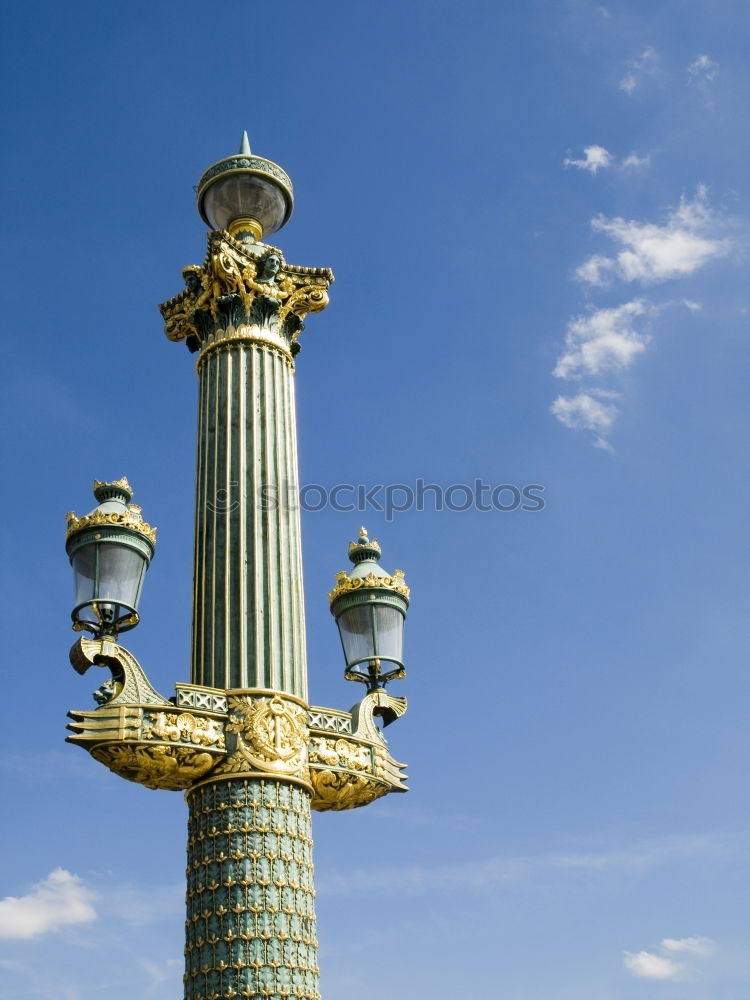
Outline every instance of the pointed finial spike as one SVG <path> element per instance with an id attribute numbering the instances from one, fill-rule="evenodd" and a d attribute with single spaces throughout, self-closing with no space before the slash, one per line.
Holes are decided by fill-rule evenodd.
<path id="1" fill-rule="evenodd" d="M 251 153 L 248 135 L 246 129 L 243 133 L 239 153 L 247 155 Z"/>

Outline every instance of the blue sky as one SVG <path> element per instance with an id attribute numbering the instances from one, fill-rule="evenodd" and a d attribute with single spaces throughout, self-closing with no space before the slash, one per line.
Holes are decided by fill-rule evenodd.
<path id="1" fill-rule="evenodd" d="M 164 695 L 188 675 L 196 384 L 190 354 L 164 337 L 156 305 L 181 289 L 180 268 L 204 258 L 204 228 L 194 209 L 192 186 L 206 165 L 234 151 L 246 127 L 254 150 L 281 163 L 295 181 L 296 214 L 277 239 L 290 262 L 335 270 L 330 309 L 308 320 L 297 370 L 300 465 L 303 484 L 541 484 L 544 510 L 480 511 L 306 512 L 303 521 L 311 700 L 346 708 L 358 694 L 347 683 L 326 595 L 361 522 L 382 542 L 386 567 L 402 566 L 413 591 L 407 634 L 409 714 L 388 732 L 395 757 L 408 762 L 412 791 L 351 813 L 315 817 L 320 959 L 325 1000 L 426 997 L 498 996 L 510 1000 L 742 1000 L 747 996 L 750 829 L 748 791 L 747 437 L 748 417 L 748 17 L 744 2 L 646 2 L 286 3 L 34 3 L 5 5 L 2 38 L 4 393 L 3 637 L 5 656 L 1 768 L 6 804 L 0 878 L 0 992 L 17 1000 L 116 1000 L 181 995 L 185 811 L 181 795 L 129 786 L 64 741 L 67 709 L 88 707 L 93 682 L 67 666 L 72 586 L 63 544 L 65 511 L 91 508 L 90 481 L 127 475 L 160 539 L 141 602 L 142 622 L 127 643 Z"/>

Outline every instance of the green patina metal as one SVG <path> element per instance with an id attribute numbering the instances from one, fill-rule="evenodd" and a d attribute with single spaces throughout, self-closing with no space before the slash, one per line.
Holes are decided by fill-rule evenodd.
<path id="1" fill-rule="evenodd" d="M 237 341 L 204 356 L 199 367 L 199 403 L 194 580 L 192 683 L 218 688 L 268 688 L 307 698 L 307 684 L 299 511 L 294 506 L 298 481 L 294 416 L 294 389 L 291 365 L 282 352 L 251 341 Z"/>
<path id="2" fill-rule="evenodd" d="M 282 782 L 248 779 L 205 784 L 186 794 L 190 810 L 188 843 L 185 1000 L 205 1000 L 210 997 L 264 997 L 270 1000 L 319 997 L 313 878 L 310 800 L 305 790 Z"/>

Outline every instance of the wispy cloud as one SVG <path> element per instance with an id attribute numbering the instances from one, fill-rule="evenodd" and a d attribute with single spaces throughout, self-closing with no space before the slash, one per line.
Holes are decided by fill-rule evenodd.
<path id="1" fill-rule="evenodd" d="M 158 962 L 143 958 L 137 962 L 150 979 L 144 997 L 164 996 L 165 993 L 177 993 L 177 986 L 181 984 L 183 965 L 182 960 L 173 958 Z"/>
<path id="2" fill-rule="evenodd" d="M 733 247 L 733 240 L 725 234 L 727 222 L 709 206 L 707 187 L 700 185 L 693 200 L 682 198 L 678 206 L 667 213 L 666 221 L 662 225 L 625 219 L 620 216 L 610 219 L 600 215 L 592 220 L 592 229 L 608 236 L 620 249 L 614 256 L 592 255 L 577 268 L 575 274 L 581 280 L 593 286 L 605 286 L 615 277 L 627 282 L 638 281 L 648 285 L 691 275 L 713 260 L 728 256 Z"/>
<path id="3" fill-rule="evenodd" d="M 147 888 L 132 884 L 115 884 L 105 882 L 99 884 L 102 910 L 107 912 L 135 927 L 145 926 L 179 914 L 184 906 L 184 886 L 176 884 L 151 885 Z"/>
<path id="4" fill-rule="evenodd" d="M 680 939 L 666 938 L 661 941 L 661 947 L 670 952 L 686 953 L 703 957 L 713 955 L 716 949 L 716 942 L 707 937 L 689 937 Z"/>
<path id="5" fill-rule="evenodd" d="M 594 175 L 600 170 L 609 168 L 626 170 L 647 167 L 650 162 L 650 155 L 640 157 L 633 151 L 619 163 L 617 158 L 603 146 L 593 144 L 583 148 L 583 155 L 580 159 L 569 156 L 564 158 L 563 165 L 567 167 L 574 167 L 588 172 Z"/>
<path id="6" fill-rule="evenodd" d="M 609 875 L 641 875 L 655 868 L 689 859 L 694 863 L 698 857 L 726 852 L 726 842 L 721 838 L 709 835 L 665 838 L 607 850 L 571 852 L 552 852 L 538 855 L 500 856 L 428 867 L 419 865 L 385 868 L 367 868 L 344 873 L 319 867 L 316 881 L 321 892 L 329 894 L 345 894 L 363 891 L 390 892 L 395 884 L 403 892 L 458 891 L 492 891 L 505 886 L 552 876 L 591 880 Z"/>
<path id="7" fill-rule="evenodd" d="M 649 165 L 651 160 L 651 155 L 647 154 L 642 157 L 638 156 L 635 152 L 631 152 L 628 156 L 623 159 L 621 166 L 625 169 L 636 169 L 643 168 Z"/>
<path id="8" fill-rule="evenodd" d="M 718 64 L 711 59 L 708 55 L 704 54 L 698 56 L 687 68 L 687 72 L 694 80 L 698 81 L 702 80 L 707 82 L 711 82 L 716 78 L 718 71 Z"/>
<path id="9" fill-rule="evenodd" d="M 736 248 L 732 232 L 735 222 L 710 206 L 707 186 L 699 185 L 693 198 L 682 197 L 677 206 L 667 210 L 661 224 L 600 215 L 592 220 L 592 229 L 608 237 L 616 246 L 613 254 L 592 254 L 575 269 L 575 278 L 594 288 L 606 287 L 616 280 L 644 285 L 653 285 L 671 280 L 688 278 L 712 262 L 728 256 Z M 628 370 L 646 350 L 652 338 L 652 319 L 670 306 L 681 305 L 694 312 L 701 308 L 699 303 L 686 298 L 658 303 L 639 297 L 613 307 L 594 308 L 570 318 L 566 327 L 564 347 L 552 372 L 557 378 L 577 380 L 617 376 Z M 617 417 L 617 408 L 610 400 L 617 395 L 600 387 L 584 386 L 584 390 L 573 396 L 557 396 L 550 411 L 567 428 L 594 432 L 594 446 L 612 451 L 607 436 Z M 632 154 L 622 164 L 638 160 L 637 154 Z"/>
<path id="10" fill-rule="evenodd" d="M 552 403 L 551 412 L 564 426 L 571 429 L 592 431 L 595 435 L 594 445 L 609 451 L 613 450 L 605 438 L 614 424 L 617 414 L 617 406 L 597 398 L 601 391 L 594 390 L 567 397 L 560 394 Z"/>
<path id="11" fill-rule="evenodd" d="M 93 905 L 95 894 L 83 884 L 80 878 L 61 868 L 57 868 L 45 879 L 36 884 L 27 895 L 19 897 L 6 897 L 0 901 L 0 939 L 27 939 L 74 924 L 89 923 L 98 917 Z"/>
<path id="12" fill-rule="evenodd" d="M 687 66 L 688 82 L 697 88 L 703 99 L 705 106 L 710 110 L 714 110 L 713 93 L 713 85 L 719 70 L 718 64 L 707 55 L 703 53 Z"/>
<path id="13" fill-rule="evenodd" d="M 625 75 L 619 80 L 619 88 L 628 95 L 632 95 L 640 86 L 644 78 L 652 75 L 658 70 L 659 58 L 657 51 L 652 47 L 646 47 L 638 58 L 628 61 Z"/>
<path id="14" fill-rule="evenodd" d="M 637 329 L 636 322 L 653 313 L 655 308 L 646 300 L 639 298 L 613 308 L 604 308 L 571 318 L 567 326 L 564 349 L 552 373 L 557 377 L 566 378 L 615 372 L 627 369 L 639 354 L 643 352 L 650 338 L 647 332 Z"/>
<path id="15" fill-rule="evenodd" d="M 598 145 L 591 145 L 584 148 L 582 159 L 575 159 L 566 157 L 563 162 L 565 166 L 570 166 L 585 170 L 595 175 L 598 170 L 611 166 L 612 160 L 612 156 L 607 149 Z"/>
<path id="16" fill-rule="evenodd" d="M 587 313 L 572 317 L 567 326 L 564 348 L 552 372 L 556 377 L 571 380 L 619 375 L 628 370 L 647 348 L 651 340 L 650 319 L 666 309 L 675 306 L 683 306 L 693 312 L 700 309 L 700 303 L 685 299 L 669 301 L 656 305 L 643 297 L 610 308 L 592 309 Z M 614 451 L 606 437 L 616 421 L 618 407 L 611 401 L 619 398 L 620 394 L 610 389 L 589 387 L 573 396 L 560 395 L 552 403 L 551 412 L 564 427 L 576 430 L 587 430 L 594 433 L 594 446 L 609 451 Z"/>
<path id="17" fill-rule="evenodd" d="M 680 939 L 666 938 L 662 940 L 659 948 L 660 954 L 643 950 L 636 953 L 624 952 L 624 965 L 635 977 L 657 980 L 675 979 L 690 967 L 683 962 L 677 962 L 670 955 L 679 954 L 688 958 L 707 958 L 716 952 L 716 943 L 708 937 L 689 937 Z"/>
<path id="18" fill-rule="evenodd" d="M 674 979 L 682 970 L 682 966 L 670 959 L 645 951 L 635 953 L 625 953 L 624 962 L 627 969 L 636 977 L 657 980 L 663 980 Z"/>

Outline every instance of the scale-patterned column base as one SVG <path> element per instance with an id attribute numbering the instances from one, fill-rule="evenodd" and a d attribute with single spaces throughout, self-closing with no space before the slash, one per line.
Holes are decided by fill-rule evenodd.
<path id="1" fill-rule="evenodd" d="M 235 778 L 200 785 L 186 794 L 190 811 L 188 844 L 185 1000 L 231 1000 L 238 997 L 254 1000 L 320 1000 L 313 882 L 310 795 L 303 787 L 273 779 Z"/>

